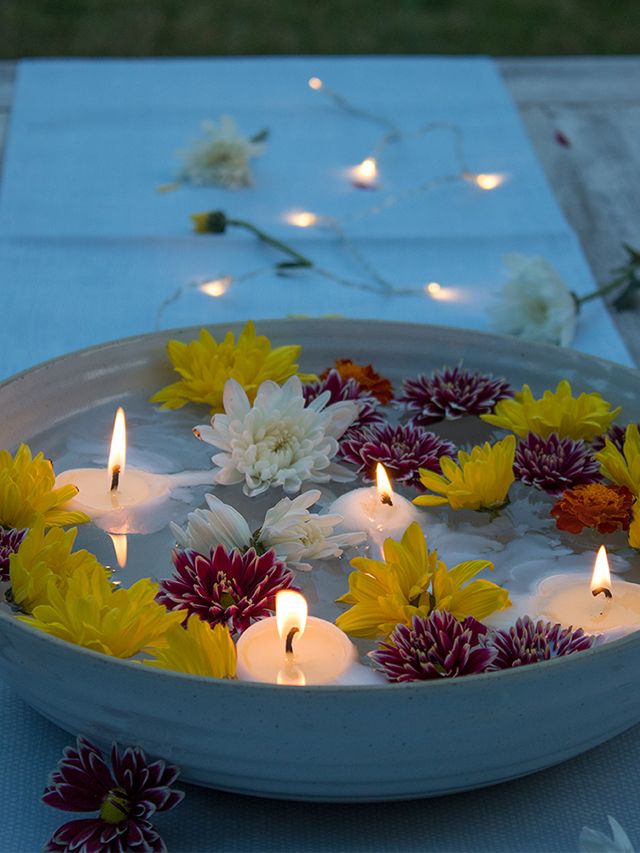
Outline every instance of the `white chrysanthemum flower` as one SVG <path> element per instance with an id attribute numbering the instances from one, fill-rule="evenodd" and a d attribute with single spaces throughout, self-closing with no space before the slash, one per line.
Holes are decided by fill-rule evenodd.
<path id="1" fill-rule="evenodd" d="M 240 135 L 235 122 L 230 116 L 222 115 L 217 125 L 211 122 L 202 122 L 203 136 L 193 142 L 190 148 L 182 153 L 184 164 L 181 177 L 195 185 L 211 185 L 229 188 L 251 186 L 250 159 L 263 153 L 264 145 Z"/>
<path id="2" fill-rule="evenodd" d="M 258 535 L 259 543 L 266 548 L 273 548 L 280 559 L 289 565 L 302 571 L 311 571 L 311 565 L 306 561 L 341 556 L 344 548 L 362 543 L 367 536 L 364 532 L 333 534 L 333 529 L 344 520 L 340 514 L 322 515 L 309 512 L 309 508 L 320 498 L 320 490 L 309 490 L 292 500 L 286 496 L 267 512 L 263 525 Z"/>
<path id="3" fill-rule="evenodd" d="M 503 259 L 511 276 L 498 296 L 498 302 L 489 309 L 495 330 L 505 334 L 519 336 L 534 340 L 567 346 L 571 343 L 575 333 L 577 310 L 575 299 L 563 280 L 553 266 L 545 258 L 508 255 Z"/>
<path id="4" fill-rule="evenodd" d="M 300 379 L 294 375 L 282 386 L 270 380 L 260 384 L 252 407 L 243 387 L 231 378 L 225 383 L 223 395 L 224 414 L 215 414 L 210 425 L 195 427 L 196 436 L 221 451 L 211 458 L 218 469 L 214 474 L 214 481 L 224 486 L 244 482 L 243 491 L 252 498 L 273 486 L 282 486 L 286 493 L 297 493 L 305 481 L 323 483 L 331 481 L 346 482 L 353 480 L 355 475 L 341 464 L 332 461 L 338 450 L 338 440 L 358 416 L 358 405 L 352 401 L 343 401 L 328 405 L 329 392 L 325 392 L 306 405 Z"/>
<path id="5" fill-rule="evenodd" d="M 211 549 L 220 544 L 229 549 L 247 550 L 252 544 L 252 533 L 244 517 L 233 507 L 224 503 L 214 495 L 205 495 L 209 510 L 198 509 L 188 514 L 187 526 L 184 530 L 172 521 L 170 526 L 179 546 L 208 556 Z"/>
<path id="6" fill-rule="evenodd" d="M 611 838 L 600 832 L 587 827 L 583 827 L 579 839 L 579 847 L 580 853 L 634 853 L 634 849 L 629 838 L 624 830 L 621 826 L 612 816 L 607 816 L 610 825 L 613 837 Z"/>
<path id="7" fill-rule="evenodd" d="M 267 550 L 272 548 L 279 559 L 302 571 L 311 571 L 310 560 L 341 556 L 344 548 L 359 544 L 367 537 L 365 533 L 353 533 L 333 534 L 334 527 L 344 521 L 341 515 L 322 515 L 309 512 L 309 508 L 319 500 L 321 492 L 317 490 L 310 490 L 293 499 L 284 498 L 267 512 L 263 525 L 253 537 L 248 524 L 239 512 L 213 495 L 206 495 L 208 510 L 199 509 L 189 514 L 187 526 L 184 530 L 172 522 L 171 527 L 179 546 L 206 555 L 218 544 L 244 551 L 251 547 Z"/>

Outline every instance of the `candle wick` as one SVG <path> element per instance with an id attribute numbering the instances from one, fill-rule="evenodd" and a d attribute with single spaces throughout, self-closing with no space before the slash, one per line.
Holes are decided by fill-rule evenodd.
<path id="1" fill-rule="evenodd" d="M 380 498 L 382 504 L 390 506 L 393 506 L 393 502 L 391 497 L 389 494 L 385 493 L 381 493 Z"/>
<path id="2" fill-rule="evenodd" d="M 603 593 L 606 599 L 612 599 L 612 592 L 609 588 L 605 587 L 599 587 L 591 591 L 592 595 L 595 597 Z"/>
<path id="3" fill-rule="evenodd" d="M 296 634 L 300 632 L 298 627 L 294 627 L 290 629 L 287 635 L 285 643 L 285 653 L 288 655 L 293 655 L 293 639 Z"/>
<path id="4" fill-rule="evenodd" d="M 112 492 L 118 491 L 120 477 L 121 467 L 117 464 L 112 467 L 112 476 L 110 490 Z"/>

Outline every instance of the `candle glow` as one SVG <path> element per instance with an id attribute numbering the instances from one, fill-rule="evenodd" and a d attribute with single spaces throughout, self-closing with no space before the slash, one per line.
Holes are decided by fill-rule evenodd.
<path id="1" fill-rule="evenodd" d="M 391 506 L 393 505 L 393 492 L 390 480 L 384 467 L 381 463 L 377 463 L 376 472 L 376 484 L 380 501 L 384 504 Z"/>
<path id="2" fill-rule="evenodd" d="M 283 640 L 287 640 L 291 631 L 295 631 L 298 639 L 302 638 L 307 622 L 308 608 L 306 600 L 301 594 L 292 590 L 282 590 L 276 594 L 276 624 L 279 637 Z"/>
<path id="3" fill-rule="evenodd" d="M 120 480 L 125 469 L 126 459 L 126 423 L 125 414 L 123 408 L 119 407 L 116 413 L 108 462 L 108 475 L 109 491 L 115 491 L 119 488 Z"/>
<path id="4" fill-rule="evenodd" d="M 605 545 L 601 545 L 597 553 L 590 586 L 592 594 L 596 596 L 603 593 L 608 599 L 612 595 L 611 591 L 612 587 L 610 569 Z"/>

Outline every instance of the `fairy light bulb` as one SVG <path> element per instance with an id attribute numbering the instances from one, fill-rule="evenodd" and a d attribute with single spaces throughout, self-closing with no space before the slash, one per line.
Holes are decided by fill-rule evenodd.
<path id="1" fill-rule="evenodd" d="M 211 297 L 221 297 L 227 292 L 232 282 L 232 276 L 224 276 L 219 278 L 204 282 L 199 286 L 199 290 L 204 294 Z"/>

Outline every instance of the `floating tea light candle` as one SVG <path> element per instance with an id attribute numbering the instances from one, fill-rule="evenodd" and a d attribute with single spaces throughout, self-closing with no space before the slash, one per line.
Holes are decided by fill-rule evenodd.
<path id="1" fill-rule="evenodd" d="M 377 485 L 353 490 L 341 496 L 331 505 L 329 512 L 344 517 L 339 529 L 352 532 L 365 531 L 376 541 L 390 537 L 399 539 L 411 523 L 420 520 L 420 515 L 411 502 L 401 496 L 394 493 L 389 478 L 383 465 L 378 463 L 376 469 L 376 477 Z"/>
<path id="2" fill-rule="evenodd" d="M 556 575 L 546 578 L 540 583 L 535 603 L 535 610 L 554 622 L 581 628 L 588 633 L 597 633 L 622 629 L 626 633 L 640 628 L 640 585 L 616 579 L 615 585 L 612 581 L 605 547 L 601 546 L 597 555 L 590 584 L 584 575 Z"/>
<path id="3" fill-rule="evenodd" d="M 93 519 L 98 519 L 118 513 L 119 519 L 114 529 L 99 525 L 111 533 L 122 534 L 135 531 L 122 528 L 122 510 L 129 510 L 169 493 L 169 477 L 132 468 L 126 469 L 126 423 L 124 411 L 120 406 L 116 414 L 107 469 L 87 468 L 71 469 L 60 473 L 56 480 L 57 487 L 70 483 L 78 487 L 78 495 L 69 503 L 69 507 L 85 512 Z"/>
<path id="4" fill-rule="evenodd" d="M 344 633 L 331 622 L 307 615 L 307 602 L 301 594 L 291 590 L 283 590 L 276 595 L 276 616 L 267 618 L 255 623 L 242 634 L 237 644 L 237 676 L 240 680 L 299 686 L 337 683 L 356 662 L 357 655 L 355 647 Z"/>

